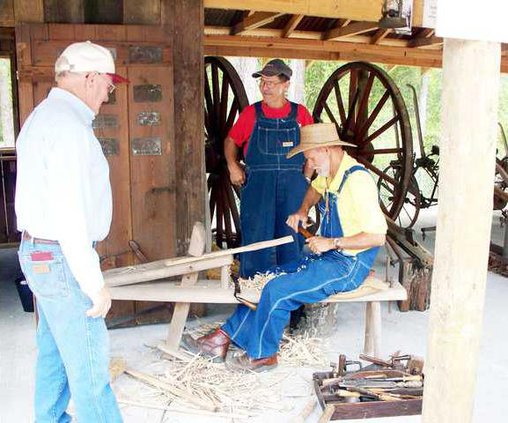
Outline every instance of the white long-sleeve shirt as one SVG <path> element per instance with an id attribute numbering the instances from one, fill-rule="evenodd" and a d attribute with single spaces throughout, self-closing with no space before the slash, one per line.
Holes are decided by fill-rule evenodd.
<path id="1" fill-rule="evenodd" d="M 100 241 L 106 237 L 110 229 L 112 214 L 112 198 L 108 164 L 92 128 L 94 113 L 84 102 L 66 90 L 53 88 L 46 99 L 37 106 L 27 119 L 18 137 L 16 146 L 18 163 L 15 205 L 18 231 L 26 231 L 33 237 L 59 241 L 64 255 L 74 276 L 85 293 L 90 296 L 100 290 L 104 284 L 98 256 L 92 245 L 94 241 Z"/>

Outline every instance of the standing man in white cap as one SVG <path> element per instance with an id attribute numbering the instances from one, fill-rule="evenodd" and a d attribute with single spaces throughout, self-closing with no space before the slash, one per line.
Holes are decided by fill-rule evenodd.
<path id="1" fill-rule="evenodd" d="M 280 59 L 273 59 L 252 76 L 259 79 L 259 86 L 263 100 L 245 108 L 240 115 L 225 141 L 225 154 L 232 184 L 242 187 L 240 210 L 242 241 L 243 245 L 289 235 L 290 230 L 285 223 L 286 217 L 297 210 L 302 200 L 308 185 L 303 171 L 304 161 L 303 156 L 287 159 L 286 154 L 299 143 L 300 127 L 313 123 L 312 117 L 307 109 L 302 105 L 288 101 L 286 95 L 293 71 Z M 296 242 L 279 246 L 274 249 L 266 249 L 240 254 L 240 277 L 248 278 L 258 272 L 262 273 L 277 265 L 284 264 L 299 258 L 303 244 L 303 238 L 296 234 Z M 242 148 L 246 167 L 245 171 L 238 161 L 238 152 Z"/>
<path id="2" fill-rule="evenodd" d="M 29 116 L 24 124 L 17 141 L 18 168 L 15 204 L 18 228 L 23 233 L 19 253 L 20 263 L 28 283 L 36 298 L 39 317 L 37 332 L 38 357 L 36 367 L 35 422 L 68 422 L 72 419 L 66 411 L 71 395 L 74 402 L 77 420 L 84 423 L 93 422 L 113 423 L 123 421 L 109 381 L 109 341 L 104 319 L 111 305 L 111 299 L 103 279 L 97 254 L 94 248 L 96 242 L 104 239 L 109 232 L 112 215 L 112 199 L 108 164 L 92 128 L 92 121 L 115 88 L 114 83 L 129 82 L 115 73 L 114 59 L 108 49 L 88 41 L 71 44 L 62 53 L 55 63 L 55 78 L 57 85 Z"/>
<path id="3" fill-rule="evenodd" d="M 287 225 L 296 232 L 300 224 L 305 224 L 311 207 L 318 203 L 321 216 L 319 235 L 311 237 L 307 241 L 312 254 L 300 260 L 280 267 L 280 274 L 265 285 L 255 312 L 242 303 L 223 326 L 210 334 L 195 340 L 188 336 L 184 339 L 185 346 L 191 351 L 225 359 L 231 341 L 246 352 L 234 358 L 228 363 L 234 369 L 256 371 L 269 370 L 277 365 L 277 353 L 284 329 L 289 320 L 290 312 L 305 304 L 316 303 L 335 293 L 349 291 L 358 287 L 368 275 L 380 247 L 384 244 L 387 225 L 379 204 L 376 184 L 367 170 L 343 150 L 342 146 L 356 147 L 340 140 L 334 123 L 318 123 L 301 128 L 301 143 L 289 152 L 288 158 L 303 152 L 310 166 L 319 175 L 308 188 L 305 197 L 298 210 L 287 218 Z"/>

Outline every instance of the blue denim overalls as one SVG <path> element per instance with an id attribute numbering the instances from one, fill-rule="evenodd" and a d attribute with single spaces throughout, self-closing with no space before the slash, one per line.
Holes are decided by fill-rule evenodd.
<path id="1" fill-rule="evenodd" d="M 246 351 L 249 357 L 256 358 L 270 357 L 277 352 L 284 329 L 289 320 L 290 312 L 298 308 L 303 304 L 316 303 L 336 293 L 349 291 L 358 287 L 367 276 L 380 247 L 375 247 L 351 256 L 335 250 L 331 250 L 320 255 L 312 254 L 300 260 L 276 268 L 276 272 L 287 272 L 271 280 L 264 288 L 256 312 L 241 304 L 222 328 L 231 338 L 234 343 Z M 319 204 L 322 219 L 320 229 L 321 235 L 327 237 L 343 237 L 337 205 L 337 198 L 348 177 L 355 171 L 368 171 L 361 166 L 354 166 L 345 173 L 337 193 L 326 192 Z M 325 209 L 328 202 L 328 210 Z"/>
<path id="2" fill-rule="evenodd" d="M 286 158 L 287 153 L 294 147 L 299 144 L 300 136 L 299 126 L 296 119 L 298 104 L 291 103 L 291 112 L 287 118 L 265 118 L 260 102 L 254 104 L 256 112 L 256 122 L 248 146 L 246 157 L 246 181 L 242 189 L 240 211 L 242 238 L 242 244 L 246 245 L 256 242 L 292 235 L 293 231 L 285 223 L 288 216 L 299 209 L 308 186 L 303 173 L 304 156 L 300 154 L 290 159 Z M 295 242 L 274 248 L 240 254 L 240 276 L 249 277 L 258 272 L 264 272 L 275 265 L 288 263 L 299 258 L 304 241 L 299 234 Z"/>

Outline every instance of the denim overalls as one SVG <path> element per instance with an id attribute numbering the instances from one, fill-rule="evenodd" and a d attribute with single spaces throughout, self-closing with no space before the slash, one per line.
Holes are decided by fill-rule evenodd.
<path id="1" fill-rule="evenodd" d="M 303 174 L 304 156 L 300 154 L 290 159 L 286 158 L 287 153 L 294 147 L 299 144 L 300 136 L 299 126 L 297 122 L 297 103 L 291 103 L 291 113 L 285 118 L 266 118 L 262 111 L 261 102 L 254 104 L 256 112 L 256 122 L 248 146 L 246 157 L 246 181 L 241 193 L 240 215 L 243 245 L 294 234 L 285 222 L 289 215 L 297 211 L 309 186 Z M 240 277 L 252 277 L 256 272 L 264 272 L 274 265 L 287 263 L 299 258 L 303 244 L 303 238 L 298 234 L 296 242 L 272 248 L 240 254 Z"/>
<path id="2" fill-rule="evenodd" d="M 316 303 L 336 293 L 350 291 L 358 287 L 367 276 L 380 247 L 374 247 L 351 257 L 334 249 L 320 255 L 312 254 L 304 258 L 276 268 L 276 272 L 287 272 L 271 280 L 264 288 L 256 312 L 241 304 L 222 328 L 240 348 L 246 350 L 249 357 L 256 358 L 270 357 L 277 352 L 284 329 L 289 320 L 291 311 L 297 309 L 303 304 Z M 345 173 L 337 193 L 326 192 L 319 204 L 322 219 L 320 229 L 321 235 L 327 237 L 342 237 L 343 233 L 337 207 L 337 198 L 349 176 L 356 171 L 368 171 L 361 166 L 354 166 Z M 328 196 L 328 210 L 326 210 L 326 196 Z"/>

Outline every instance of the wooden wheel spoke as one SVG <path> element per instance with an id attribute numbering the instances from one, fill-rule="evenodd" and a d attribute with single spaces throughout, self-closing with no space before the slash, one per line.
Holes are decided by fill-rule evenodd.
<path id="1" fill-rule="evenodd" d="M 371 171 L 381 178 L 386 182 L 388 182 L 394 187 L 398 185 L 398 181 L 397 181 L 392 177 L 388 175 L 384 172 L 376 167 L 371 163 L 367 160 L 360 156 L 356 159 L 364 165 L 367 169 Z"/>
<path id="2" fill-rule="evenodd" d="M 396 115 L 373 133 L 367 138 L 362 142 L 362 145 L 366 145 L 376 138 L 380 136 L 382 134 L 399 120 L 399 116 L 397 115 Z"/>
<path id="3" fill-rule="evenodd" d="M 403 152 L 403 149 L 401 148 L 387 148 L 383 149 L 379 149 L 369 150 L 368 153 L 373 155 L 388 154 L 399 154 Z"/>
<path id="4" fill-rule="evenodd" d="M 227 137 L 229 131 L 233 125 L 236 116 L 238 112 L 239 107 L 238 106 L 238 101 L 234 100 L 229 111 L 229 112 L 225 125 L 225 132 L 224 137 Z"/>
<path id="5" fill-rule="evenodd" d="M 224 217 L 224 224 L 226 236 L 226 240 L 231 240 L 233 234 L 231 222 L 231 209 L 229 201 L 228 190 L 227 186 L 229 183 L 225 178 L 221 178 L 221 191 L 223 201 Z"/>
<path id="6" fill-rule="evenodd" d="M 346 133 L 353 130 L 355 126 L 355 109 L 358 98 L 358 93 L 359 95 L 358 89 L 355 93 L 352 103 L 351 102 L 349 107 L 348 114 L 348 115 L 344 129 Z"/>
<path id="7" fill-rule="evenodd" d="M 233 219 L 237 234 L 239 232 L 240 226 L 240 218 L 234 193 L 234 189 L 230 183 L 228 183 L 227 188 L 227 192 L 229 205 Z"/>
<path id="8" fill-rule="evenodd" d="M 212 73 L 212 88 L 214 112 L 214 116 L 217 121 L 220 117 L 220 102 L 219 83 L 218 66 L 214 64 L 213 64 L 211 69 Z M 218 125 L 218 128 L 220 128 L 220 125 Z"/>
<path id="9" fill-rule="evenodd" d="M 350 105 L 351 105 L 353 97 L 357 95 L 358 83 L 358 70 L 354 68 L 352 68 L 350 72 L 349 89 L 349 109 L 351 109 Z"/>
<path id="10" fill-rule="evenodd" d="M 226 74 L 223 74 L 222 85 L 221 99 L 220 108 L 220 134 L 222 138 L 225 138 L 224 130 L 225 130 L 226 119 L 228 110 L 228 104 L 229 84 L 229 80 Z"/>
<path id="11" fill-rule="evenodd" d="M 341 121 L 341 126 L 343 127 L 345 126 L 346 118 L 345 110 L 340 88 L 338 81 L 334 84 L 334 87 L 335 95 L 338 107 L 340 119 Z"/>
<path id="12" fill-rule="evenodd" d="M 357 139 L 361 142 L 365 134 L 368 130 L 377 117 L 386 102 L 390 96 L 388 89 L 383 95 L 376 105 L 372 112 L 367 120 L 359 130 Z"/>
<path id="13" fill-rule="evenodd" d="M 204 92 L 205 96 L 206 114 L 210 123 L 214 120 L 214 111 L 213 103 L 211 95 L 211 90 L 208 75 L 209 74 L 205 73 L 205 87 Z"/>
<path id="14" fill-rule="evenodd" d="M 367 110 L 368 101 L 374 80 L 375 74 L 372 72 L 370 72 L 367 82 L 362 89 L 362 94 L 357 113 L 356 112 L 357 120 L 357 125 L 361 123 L 363 125 L 366 119 L 364 121 L 364 115 Z"/>
<path id="15" fill-rule="evenodd" d="M 324 106 L 324 108 L 327 114 L 331 121 L 337 125 L 338 126 L 337 120 L 336 119 L 333 113 L 327 103 L 325 101 Z"/>

